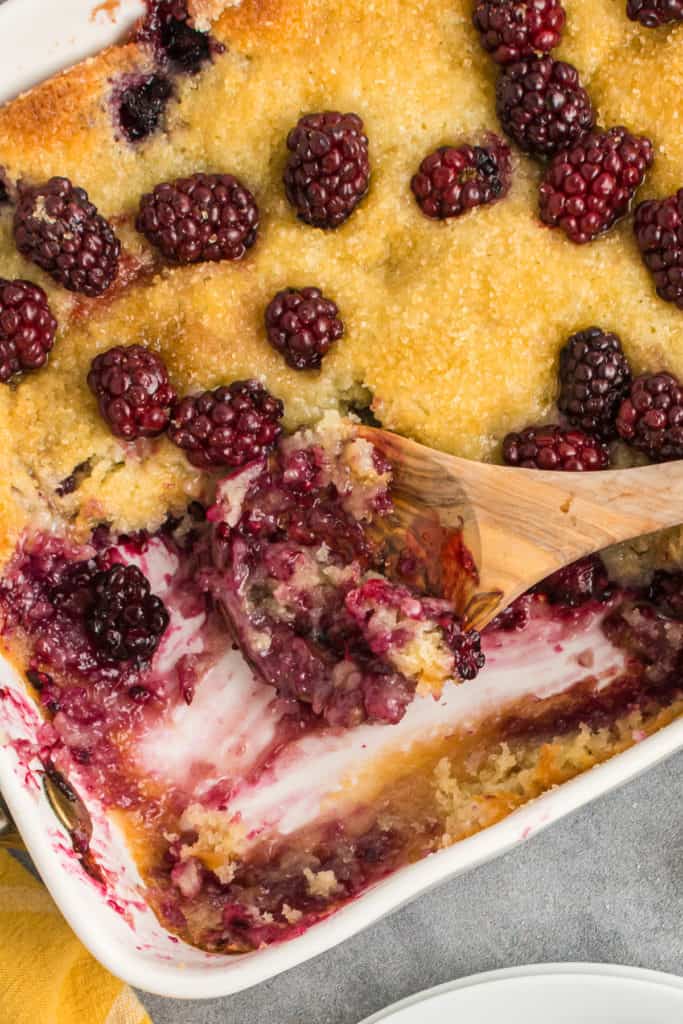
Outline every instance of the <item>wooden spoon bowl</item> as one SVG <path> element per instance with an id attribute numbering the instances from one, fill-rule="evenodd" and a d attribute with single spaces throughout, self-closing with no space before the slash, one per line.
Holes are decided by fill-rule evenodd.
<path id="1" fill-rule="evenodd" d="M 402 564 L 420 566 L 413 582 L 425 585 L 452 601 L 468 627 L 481 629 L 521 594 L 556 571 L 585 556 L 617 543 L 683 523 L 683 461 L 630 469 L 584 473 L 549 472 L 511 468 L 470 461 L 436 451 L 398 435 L 377 428 L 363 427 L 360 432 L 393 464 L 395 513 L 374 527 L 382 533 L 391 558 L 388 570 L 407 576 Z"/>

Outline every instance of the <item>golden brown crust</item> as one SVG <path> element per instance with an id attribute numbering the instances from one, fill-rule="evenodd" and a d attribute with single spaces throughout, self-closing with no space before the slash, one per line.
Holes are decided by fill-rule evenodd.
<path id="1" fill-rule="evenodd" d="M 578 248 L 540 225 L 536 213 L 537 166 L 518 156 L 509 198 L 454 222 L 435 224 L 422 217 L 409 192 L 410 176 L 430 148 L 496 127 L 494 99 L 495 70 L 480 47 L 471 23 L 471 0 L 345 0 L 246 0 L 238 7 L 220 0 L 197 0 L 192 11 L 226 45 L 226 52 L 196 77 L 178 77 L 163 131 L 134 147 L 117 138 L 110 102 L 121 76 L 152 68 L 150 52 L 133 44 L 115 47 L 44 84 L 0 110 L 0 161 L 12 178 L 39 181 L 60 173 L 85 188 L 105 215 L 114 218 L 129 263 L 158 269 L 102 301 L 80 302 L 16 254 L 9 211 L 0 212 L 0 275 L 31 278 L 44 286 L 61 325 L 49 368 L 22 380 L 0 406 L 0 445 L 59 510 L 84 531 L 102 516 L 127 529 L 158 522 L 198 487 L 197 476 L 166 440 L 140 452 L 126 452 L 104 428 L 84 381 L 92 355 L 112 345 L 144 341 L 163 354 L 180 392 L 256 375 L 285 401 L 288 427 L 315 420 L 323 411 L 370 399 L 385 425 L 456 453 L 479 458 L 494 454 L 503 434 L 545 415 L 554 397 L 557 352 L 568 334 L 593 322 L 620 333 L 636 370 L 666 368 L 683 375 L 683 319 L 679 311 L 659 301 L 635 250 L 628 221 L 594 244 Z M 683 142 L 675 100 L 683 85 L 683 51 L 678 33 L 650 33 L 629 22 L 615 0 L 567 0 L 568 28 L 559 54 L 578 66 L 604 124 L 623 123 L 652 135 L 658 156 L 642 195 L 667 194 L 682 184 Z M 242 263 L 183 268 L 166 268 L 132 227 L 140 196 L 159 182 L 199 170 L 235 172 L 255 193 L 263 214 L 259 242 Z M 327 234 L 298 223 L 284 197 L 281 179 L 287 132 L 303 112 L 327 108 L 357 111 L 364 119 L 370 140 L 373 179 L 369 195 L 347 224 Z M 346 337 L 326 359 L 321 374 L 289 371 L 265 340 L 262 319 L 267 300 L 284 285 L 319 285 L 338 302 L 346 323 Z M 59 499 L 54 486 L 86 459 L 95 467 L 73 495 Z"/>

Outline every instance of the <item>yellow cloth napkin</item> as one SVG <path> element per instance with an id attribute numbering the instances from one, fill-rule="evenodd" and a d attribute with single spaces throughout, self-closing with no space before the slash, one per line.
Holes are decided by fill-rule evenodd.
<path id="1" fill-rule="evenodd" d="M 5 1024 L 151 1024 L 150 1020 L 131 990 L 101 967 L 80 943 L 62 917 L 44 887 L 7 852 L 0 850 L 0 1023 Z"/>

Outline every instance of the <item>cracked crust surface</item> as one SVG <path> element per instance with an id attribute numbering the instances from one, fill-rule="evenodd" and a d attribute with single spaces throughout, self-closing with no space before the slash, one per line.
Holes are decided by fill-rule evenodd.
<path id="1" fill-rule="evenodd" d="M 122 76 L 152 70 L 152 54 L 133 44 L 114 47 L 0 109 L 0 161 L 11 179 L 39 182 L 60 174 L 86 189 L 103 214 L 113 220 L 125 250 L 124 267 L 132 283 L 97 301 L 75 298 L 18 255 L 12 241 L 10 207 L 0 208 L 0 275 L 32 279 L 45 287 L 61 327 L 48 367 L 0 393 L 0 546 L 5 553 L 21 527 L 47 508 L 83 533 L 105 518 L 124 530 L 155 525 L 199 490 L 199 476 L 166 439 L 125 450 L 108 432 L 84 381 L 93 355 L 115 344 L 146 343 L 164 355 L 175 387 L 182 393 L 256 375 L 285 402 L 287 427 L 315 421 L 324 411 L 370 400 L 384 425 L 437 447 L 476 459 L 493 456 L 503 435 L 544 415 L 554 398 L 557 353 L 568 334 L 594 323 L 620 334 L 636 370 L 664 368 L 683 376 L 683 316 L 659 300 L 637 254 L 629 220 L 592 245 L 577 247 L 542 226 L 536 216 L 538 167 L 518 155 L 510 197 L 458 220 L 437 224 L 423 218 L 409 192 L 410 177 L 424 155 L 439 144 L 470 138 L 497 125 L 494 103 L 495 68 L 481 49 L 471 24 L 471 0 L 345 0 L 245 0 L 237 6 L 222 0 L 195 0 L 192 13 L 226 45 L 226 52 L 196 77 L 178 77 L 162 131 L 135 147 L 118 138 L 110 101 Z M 683 85 L 681 32 L 649 32 L 629 21 L 615 0 L 566 0 L 568 26 L 557 56 L 577 65 L 603 125 L 623 124 L 654 139 L 657 159 L 640 197 L 668 194 L 683 184 L 683 141 L 675 99 Z M 200 170 L 236 173 L 255 194 L 263 214 L 259 242 L 243 262 L 167 268 L 132 226 L 140 196 L 159 182 Z M 368 197 L 342 229 L 327 234 L 299 223 L 286 203 L 281 182 L 287 133 L 302 113 L 329 108 L 354 111 L 364 117 L 374 174 Z M 262 323 L 264 307 L 277 289 L 315 284 L 338 303 L 346 324 L 346 338 L 329 354 L 320 373 L 292 372 L 268 345 Z M 90 467 L 73 493 L 59 498 L 55 488 L 86 461 Z"/>

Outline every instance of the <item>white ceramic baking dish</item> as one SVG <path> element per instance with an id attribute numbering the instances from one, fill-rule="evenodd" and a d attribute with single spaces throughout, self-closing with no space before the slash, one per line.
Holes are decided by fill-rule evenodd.
<path id="1" fill-rule="evenodd" d="M 0 687 L 6 691 L 0 706 L 0 788 L 40 874 L 68 921 L 95 956 L 113 972 L 135 986 L 165 996 L 194 999 L 224 996 L 267 979 L 338 944 L 430 888 L 501 853 L 584 804 L 628 780 L 683 747 L 683 719 L 616 758 L 539 799 L 484 832 L 394 874 L 341 911 L 292 941 L 240 957 L 212 956 L 188 947 L 166 933 L 139 895 L 139 877 L 122 840 L 96 806 L 89 805 L 94 825 L 92 848 L 104 870 L 105 884 L 97 884 L 82 871 L 42 792 L 40 767 L 29 751 L 41 721 L 24 693 L 22 681 L 9 663 L 0 661 Z M 139 0 L 126 0 L 105 7 L 92 18 L 98 0 L 61 0 L 57 5 L 40 0 L 8 0 L 0 9 L 0 100 L 6 100 L 57 69 L 116 39 L 143 7 Z M 471 711 L 475 702 L 509 697 L 511 693 L 547 689 L 548 680 L 534 682 L 534 670 L 529 664 L 498 673 L 498 684 L 482 686 L 477 697 L 464 700 Z M 415 711 L 417 725 L 432 713 Z M 397 731 L 395 743 L 405 742 L 405 732 Z"/>

